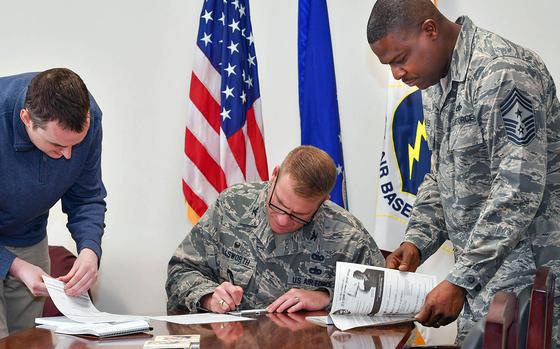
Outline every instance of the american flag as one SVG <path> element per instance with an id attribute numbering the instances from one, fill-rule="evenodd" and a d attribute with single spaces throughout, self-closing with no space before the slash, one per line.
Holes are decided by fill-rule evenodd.
<path id="1" fill-rule="evenodd" d="M 187 122 L 185 133 L 185 170 L 183 180 L 183 193 L 188 206 L 188 214 L 192 223 L 196 222 L 222 190 L 233 184 L 246 181 L 268 180 L 268 170 L 265 149 L 256 57 L 253 34 L 250 21 L 248 0 L 206 0 L 202 8 L 190 86 Z"/>

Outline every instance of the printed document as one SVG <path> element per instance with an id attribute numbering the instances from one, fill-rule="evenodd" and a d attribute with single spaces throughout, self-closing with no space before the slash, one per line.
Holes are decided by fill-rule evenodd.
<path id="1" fill-rule="evenodd" d="M 332 308 L 328 318 L 322 317 L 307 317 L 310 322 L 327 324 L 331 322 L 339 329 L 344 331 L 356 327 L 383 325 L 414 321 L 415 314 L 419 312 L 426 296 L 435 286 L 436 282 L 435 276 L 416 273 L 402 272 L 395 270 L 378 267 L 342 262 L 337 262 L 335 285 Z"/>
<path id="2" fill-rule="evenodd" d="M 51 277 L 43 276 L 43 279 L 47 288 L 49 295 L 60 312 L 70 319 L 77 322 L 84 323 L 95 323 L 118 322 L 145 320 L 144 316 L 121 315 L 113 314 L 99 311 L 93 304 L 87 292 L 78 297 L 71 297 L 67 295 L 64 290 L 64 283 Z"/>
<path id="3" fill-rule="evenodd" d="M 152 319 L 161 321 L 165 321 L 184 325 L 199 324 L 214 323 L 227 322 L 244 321 L 255 320 L 255 318 L 251 318 L 231 315 L 227 314 L 209 313 L 196 313 L 198 314 L 177 315 L 149 317 Z"/>
<path id="4" fill-rule="evenodd" d="M 151 330 L 149 324 L 144 320 L 110 323 L 80 323 L 69 319 L 65 316 L 61 316 L 59 317 L 50 317 L 36 318 L 35 323 L 39 325 L 38 327 L 54 330 L 56 333 L 74 335 L 88 335 L 100 338 L 104 338 L 121 336 L 125 336 L 131 334 L 137 334 Z"/>

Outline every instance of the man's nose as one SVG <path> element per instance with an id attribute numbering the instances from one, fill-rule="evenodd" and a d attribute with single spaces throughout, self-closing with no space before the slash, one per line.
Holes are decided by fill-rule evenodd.
<path id="1" fill-rule="evenodd" d="M 289 224 L 290 220 L 290 217 L 288 215 L 284 214 L 279 214 L 277 217 L 277 221 L 279 225 L 285 226 Z"/>
<path id="2" fill-rule="evenodd" d="M 392 74 L 395 79 L 396 80 L 400 80 L 405 76 L 406 72 L 405 70 L 400 67 L 395 66 L 391 66 L 391 70 Z"/>
<path id="3" fill-rule="evenodd" d="M 72 147 L 70 146 L 66 147 L 64 147 L 61 151 L 61 153 L 66 159 L 70 159 L 72 154 Z"/>

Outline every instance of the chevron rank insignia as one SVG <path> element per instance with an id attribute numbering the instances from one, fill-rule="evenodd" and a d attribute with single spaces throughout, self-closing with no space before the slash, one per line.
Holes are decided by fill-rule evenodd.
<path id="1" fill-rule="evenodd" d="M 533 105 L 530 99 L 524 96 L 514 87 L 506 99 L 501 103 L 500 108 L 508 140 L 517 145 L 524 146 L 529 144 L 536 137 L 535 118 L 533 110 Z"/>

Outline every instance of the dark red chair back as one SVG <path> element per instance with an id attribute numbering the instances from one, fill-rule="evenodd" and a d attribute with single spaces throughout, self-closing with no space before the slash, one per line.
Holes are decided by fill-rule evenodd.
<path id="1" fill-rule="evenodd" d="M 56 278 L 57 277 L 65 275 L 70 271 L 77 257 L 69 251 L 64 247 L 60 246 L 49 246 L 49 254 L 51 265 L 51 276 Z M 50 297 L 47 297 L 44 305 L 43 312 L 43 316 L 46 317 L 59 316 L 63 315 L 56 307 Z"/>
<path id="2" fill-rule="evenodd" d="M 552 334 L 553 312 L 554 301 L 555 279 L 555 275 L 550 272 L 549 268 L 541 267 L 537 271 L 532 290 L 527 333 L 526 349 L 548 349 L 552 348 Z"/>
<path id="3" fill-rule="evenodd" d="M 495 296 L 490 306 L 485 325 L 483 344 L 483 349 L 501 349 L 505 348 L 512 349 L 517 349 L 517 319 L 518 315 L 517 298 L 515 294 L 509 292 L 499 291 Z"/>

